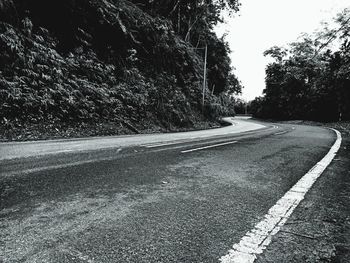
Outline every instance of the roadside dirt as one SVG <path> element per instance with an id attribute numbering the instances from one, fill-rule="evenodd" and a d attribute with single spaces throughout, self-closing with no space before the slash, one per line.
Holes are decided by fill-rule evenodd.
<path id="1" fill-rule="evenodd" d="M 274 236 L 270 245 L 258 258 L 257 263 L 287 262 L 303 262 L 307 263 L 322 262 L 343 263 L 350 262 L 350 153 L 350 131 L 348 126 L 338 123 L 331 125 L 342 132 L 343 141 L 340 149 L 337 155 L 331 164 L 315 184 L 305 198 L 296 209 L 285 225 L 276 236 Z"/>
<path id="2" fill-rule="evenodd" d="M 193 123 L 193 127 L 183 128 L 173 127 L 173 126 L 166 128 L 162 126 L 153 124 L 155 123 L 145 121 L 143 124 L 136 127 L 126 122 L 115 122 L 67 123 L 46 123 L 30 124 L 4 125 L 0 124 L 0 142 L 15 141 L 42 140 L 68 138 L 77 138 L 97 136 L 108 136 L 132 134 L 140 133 L 140 134 L 188 131 L 208 129 L 219 127 L 220 123 L 215 121 L 205 121 Z"/>

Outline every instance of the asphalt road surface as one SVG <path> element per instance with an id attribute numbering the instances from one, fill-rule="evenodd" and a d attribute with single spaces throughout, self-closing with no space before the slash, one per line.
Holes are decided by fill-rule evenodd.
<path id="1" fill-rule="evenodd" d="M 305 174 L 321 159 L 326 155 L 336 138 L 334 131 L 319 127 L 262 123 L 233 119 L 235 125 L 220 129 L 190 133 L 98 138 L 75 140 L 0 144 L 0 262 L 217 262 L 250 230 L 260 221 L 271 207 Z"/>

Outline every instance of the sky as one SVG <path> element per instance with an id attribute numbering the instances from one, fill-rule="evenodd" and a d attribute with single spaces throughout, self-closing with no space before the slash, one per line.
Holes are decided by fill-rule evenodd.
<path id="1" fill-rule="evenodd" d="M 285 46 L 289 43 L 296 41 L 302 32 L 311 33 L 320 28 L 322 21 L 330 21 L 334 16 L 345 8 L 350 6 L 350 0 L 240 0 L 241 4 L 240 12 L 231 17 L 225 16 L 226 23 L 217 26 L 215 30 L 218 36 L 227 33 L 226 39 L 232 51 L 230 55 L 235 72 L 242 83 L 244 87 L 241 98 L 248 101 L 262 95 L 262 91 L 265 86 L 265 68 L 269 60 L 262 55 L 264 51 L 273 46 Z"/>

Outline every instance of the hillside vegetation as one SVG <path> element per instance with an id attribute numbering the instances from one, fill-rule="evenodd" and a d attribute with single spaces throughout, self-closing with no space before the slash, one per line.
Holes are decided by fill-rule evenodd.
<path id="1" fill-rule="evenodd" d="M 182 1 L 68 0 L 0 0 L 0 116 L 2 137 L 7 139 L 16 138 L 19 133 L 22 138 L 31 138 L 31 129 L 41 129 L 39 133 L 57 133 L 61 136 L 77 135 L 75 131 L 89 130 L 86 135 L 112 134 L 158 130 L 192 129 L 200 123 L 215 120 L 219 115 L 234 114 L 231 100 L 228 95 L 240 92 L 241 87 L 239 82 L 231 71 L 227 45 L 223 39 L 218 39 L 212 31 L 214 25 L 220 21 L 220 13 L 224 8 L 236 13 L 239 5 L 236 0 L 207 1 Z M 202 107 L 202 93 L 204 50 L 204 45 L 208 45 L 208 79 L 206 91 L 206 106 Z M 27 130 L 28 136 L 21 134 L 23 130 Z"/>

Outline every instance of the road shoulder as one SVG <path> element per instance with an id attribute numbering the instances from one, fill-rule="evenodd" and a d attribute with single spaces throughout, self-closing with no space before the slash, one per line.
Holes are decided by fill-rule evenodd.
<path id="1" fill-rule="evenodd" d="M 263 254 L 259 256 L 256 262 L 260 263 L 267 262 L 347 262 L 350 257 L 350 200 L 349 196 L 350 188 L 350 137 L 347 133 L 343 133 L 343 142 L 339 151 L 332 163 L 326 170 L 303 200 L 277 235 L 273 237 L 272 242 Z"/>

